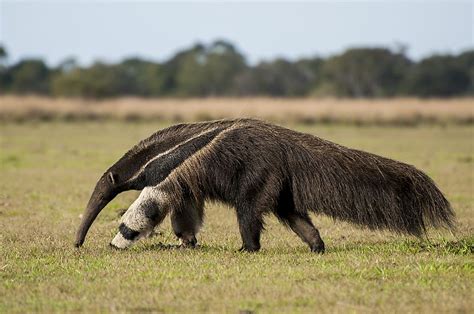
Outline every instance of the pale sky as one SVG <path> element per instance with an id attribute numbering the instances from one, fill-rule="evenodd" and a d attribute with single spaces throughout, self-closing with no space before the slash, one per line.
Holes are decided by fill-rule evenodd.
<path id="1" fill-rule="evenodd" d="M 409 56 L 416 59 L 436 53 L 457 53 L 474 47 L 474 1 L 375 1 L 367 2 L 355 1 L 337 2 L 333 1 L 313 2 L 206 2 L 100 1 L 14 1 L 0 0 L 0 42 L 6 47 L 12 63 L 24 57 L 41 57 L 51 65 L 55 65 L 67 57 L 74 57 L 82 64 L 88 64 L 97 59 L 114 62 L 126 57 L 137 56 L 163 62 L 176 52 L 198 41 L 208 43 L 216 39 L 227 39 L 234 43 L 247 57 L 251 63 L 281 57 L 292 59 L 316 55 L 325 56 L 341 52 L 348 47 L 363 46 L 382 46 L 394 48 L 399 44 L 407 45 Z"/>

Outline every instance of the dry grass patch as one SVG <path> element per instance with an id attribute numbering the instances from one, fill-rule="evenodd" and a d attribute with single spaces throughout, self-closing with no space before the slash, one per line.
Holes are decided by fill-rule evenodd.
<path id="1" fill-rule="evenodd" d="M 172 121 L 177 122 L 243 117 L 255 117 L 282 123 L 292 122 L 305 124 L 324 123 L 341 123 L 361 125 L 373 124 L 396 125 L 416 125 L 421 123 L 440 124 L 472 124 L 474 120 L 474 98 L 419 100 L 421 99 L 382 99 L 372 100 L 316 99 L 312 98 L 296 99 L 252 98 L 217 98 L 195 99 L 157 99 L 123 98 L 102 101 L 90 100 L 46 98 L 32 96 L 28 97 L 2 96 L 0 100 L 0 120 L 9 121 L 42 120 L 86 120 L 103 119 Z"/>

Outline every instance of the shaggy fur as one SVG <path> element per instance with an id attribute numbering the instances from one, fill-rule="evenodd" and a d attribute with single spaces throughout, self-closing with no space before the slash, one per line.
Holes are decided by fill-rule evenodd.
<path id="1" fill-rule="evenodd" d="M 266 214 L 273 213 L 316 252 L 324 252 L 324 244 L 308 216 L 310 211 L 353 223 L 373 229 L 383 229 L 419 236 L 423 234 L 429 226 L 453 228 L 454 214 L 447 200 L 429 177 L 412 166 L 373 154 L 345 147 L 316 137 L 254 119 L 239 119 L 176 125 L 157 132 L 134 147 L 106 172 L 98 182 L 89 202 L 83 221 L 77 235 L 76 246 L 82 245 L 87 231 L 100 210 L 120 192 L 131 189 L 140 190 L 152 186 L 156 193 L 146 193 L 139 202 L 148 204 L 142 211 L 148 222 L 141 228 L 132 229 L 138 233 L 147 232 L 163 219 L 171 211 L 174 232 L 186 243 L 194 246 L 196 234 L 202 221 L 204 200 L 216 200 L 228 204 L 236 209 L 244 250 L 255 251 L 260 248 L 260 235 Z M 138 210 L 130 206 L 128 217 Z M 134 221 L 125 219 L 123 224 L 133 225 Z"/>

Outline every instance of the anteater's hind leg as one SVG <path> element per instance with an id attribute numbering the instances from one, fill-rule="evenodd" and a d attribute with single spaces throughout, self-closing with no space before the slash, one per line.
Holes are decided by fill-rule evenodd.
<path id="1" fill-rule="evenodd" d="M 263 229 L 263 219 L 262 214 L 250 207 L 246 207 L 242 206 L 237 208 L 237 217 L 240 231 L 242 239 L 242 246 L 240 251 L 255 252 L 260 249 L 260 236 Z"/>
<path id="2" fill-rule="evenodd" d="M 324 253 L 325 247 L 324 243 L 320 236 L 319 231 L 315 228 L 307 214 L 302 214 L 293 212 L 288 214 L 281 218 L 303 241 L 309 245 L 311 251 L 319 253 Z"/>
<path id="3" fill-rule="evenodd" d="M 171 215 L 171 222 L 173 230 L 175 234 L 180 240 L 182 246 L 187 247 L 195 247 L 197 243 L 196 236 L 199 230 L 202 225 L 204 212 L 204 206 L 203 202 L 194 200 L 188 197 L 183 201 L 181 205 L 173 209 Z"/>
<path id="4" fill-rule="evenodd" d="M 303 241 L 309 245 L 312 252 L 323 253 L 325 249 L 324 243 L 320 236 L 320 232 L 316 229 L 307 213 L 303 213 L 296 211 L 292 193 L 290 188 L 287 184 L 280 192 L 278 203 L 275 209 L 275 214 L 283 223 L 291 228 Z"/>

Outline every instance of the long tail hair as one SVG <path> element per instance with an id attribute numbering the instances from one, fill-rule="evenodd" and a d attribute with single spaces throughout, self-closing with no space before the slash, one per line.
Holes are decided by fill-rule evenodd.
<path id="1" fill-rule="evenodd" d="M 292 169 L 304 169 L 291 177 L 295 208 L 305 211 L 310 210 L 343 220 L 365 226 L 371 229 L 388 229 L 395 232 L 420 236 L 425 233 L 428 226 L 449 228 L 454 229 L 454 213 L 448 201 L 430 177 L 413 166 L 365 152 L 327 143 L 324 147 L 324 154 L 314 154 L 313 150 L 307 154 L 302 154 L 295 160 Z"/>

